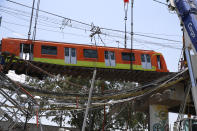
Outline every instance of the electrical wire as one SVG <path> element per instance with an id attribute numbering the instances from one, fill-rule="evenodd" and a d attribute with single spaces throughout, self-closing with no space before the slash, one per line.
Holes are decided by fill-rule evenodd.
<path id="1" fill-rule="evenodd" d="M 151 41 L 144 40 L 140 39 L 136 39 L 135 37 L 134 41 L 138 43 L 152 44 L 157 46 L 161 46 L 163 47 L 176 49 L 180 50 L 182 48 L 177 47 L 177 44 L 181 46 L 182 45 L 175 42 L 176 43 L 159 43 Z M 58 33 L 64 33 L 62 34 L 72 35 L 74 36 L 87 38 L 87 36 L 74 33 L 70 33 L 66 32 L 68 33 L 53 30 L 41 28 L 37 28 L 37 29 L 47 31 Z M 24 25 L 11 22 L 3 20 L 2 22 L 4 22 L 8 24 L 11 24 L 23 27 L 27 27 L 29 25 Z M 114 37 L 115 39 L 116 37 L 117 36 L 105 35 L 103 36 L 108 36 L 112 38 Z M 106 45 L 104 41 L 102 39 L 102 43 L 105 45 Z M 123 37 L 117 37 L 123 39 L 125 38 Z M 118 41 L 114 39 L 113 39 L 114 42 Z M 121 46 L 122 45 L 124 44 L 120 42 Z M 101 37 L 100 34 L 99 36 Z M 111 39 L 106 39 L 109 40 Z M 140 46 L 139 44 L 138 46 Z M 176 46 L 173 46 L 174 45 Z"/>
<path id="2" fill-rule="evenodd" d="M 174 42 L 179 42 L 181 41 L 177 41 L 163 38 L 158 37 L 154 37 L 146 35 L 140 34 L 133 34 L 136 35 L 146 37 L 151 38 L 163 40 Z M 165 45 L 171 48 L 175 48 L 169 45 Z M 153 43 L 151 44 L 155 44 L 155 45 L 159 43 Z M 107 28 L 106 30 L 108 30 Z M 105 33 L 104 35 L 106 35 Z M 131 100 L 130 98 L 129 100 Z M 8 0 L 8 1 L 9 1 L 10 0 Z M 151 42 L 150 41 L 150 43 L 151 43 Z M 123 102 L 124 102 L 124 101 L 123 100 Z"/>
<path id="3" fill-rule="evenodd" d="M 181 44 L 179 47 L 177 47 L 178 45 L 175 46 L 167 44 L 159 43 L 145 40 L 135 39 L 133 40 L 140 43 L 146 43 L 158 46 L 170 48 L 181 50 L 182 50 Z"/>
<path id="4" fill-rule="evenodd" d="M 38 25 L 42 25 L 43 26 L 56 28 L 60 29 L 62 25 L 59 23 L 57 23 L 57 21 L 52 22 L 53 24 L 60 25 L 58 26 L 48 25 L 48 23 L 44 23 L 43 21 L 48 22 L 44 20 L 42 21 L 39 20 L 39 21 Z M 15 16 L 18 15 L 23 15 L 21 14 L 15 14 L 14 12 L 6 11 L 1 9 L 0 10 L 2 10 L 2 12 L 6 13 L 18 19 L 20 19 L 18 18 L 20 17 Z M 83 28 L 72 26 L 67 25 L 67 27 L 71 28 L 76 29 L 82 30 L 86 32 L 86 31 L 90 31 L 88 30 Z M 20 18 L 25 21 L 28 22 L 30 21 L 28 19 Z M 28 17 L 30 16 L 24 15 L 22 16 Z"/>
<path id="5" fill-rule="evenodd" d="M 131 92 L 135 94 L 134 96 L 131 96 L 125 99 L 123 98 L 119 98 L 118 100 L 105 102 L 103 103 L 104 102 L 100 102 L 92 103 L 92 106 L 90 107 L 97 107 L 105 105 L 111 106 L 110 105 L 121 103 L 130 101 L 140 97 L 145 97 L 143 96 L 149 95 L 149 94 L 162 89 L 163 88 L 164 88 L 174 85 L 172 84 L 177 84 L 175 83 L 182 81 L 180 80 L 184 80 L 181 78 L 175 79 L 178 77 L 183 74 L 183 73 L 187 71 L 187 69 L 183 71 L 179 73 L 178 73 L 171 78 L 165 81 L 158 86 L 153 87 L 155 88 L 147 89 L 146 87 L 144 91 L 140 91 L 140 89 L 137 93 L 135 90 Z M 105 97 L 105 100 L 109 100 L 109 98 L 106 99 Z M 100 96 L 103 97 L 105 96 Z"/>
<path id="6" fill-rule="evenodd" d="M 174 47 L 170 45 L 163 45 L 163 43 L 159 43 L 147 41 L 141 42 L 143 41 L 139 41 L 139 39 L 137 40 L 133 40 L 137 43 L 140 43 L 153 44 L 157 46 L 160 46 L 168 48 L 180 49 L 181 48 Z M 138 33 L 137 35 L 135 32 L 135 35 L 143 36 L 144 37 L 153 38 L 157 39 L 170 41 L 173 42 L 178 42 L 180 41 L 176 41 L 168 39 L 157 37 L 147 35 L 141 34 Z M 124 38 L 123 34 L 122 36 L 119 34 L 115 35 L 111 35 L 106 33 L 102 33 L 101 35 L 108 36 L 108 37 L 112 37 L 121 39 L 125 39 Z M 39 21 L 39 26 L 46 26 L 52 28 L 52 27 L 55 28 L 60 28 L 58 27 L 49 25 L 45 23 L 45 24 Z M 43 30 L 52 32 L 56 33 L 54 32 L 60 33 L 60 31 L 56 31 L 48 29 L 38 28 L 39 30 Z M 87 29 L 78 28 L 73 26 L 67 26 L 69 27 L 77 29 L 80 29 L 84 31 L 87 31 Z M 70 32 L 70 35 L 80 36 L 81 35 L 71 34 Z M 56 22 L 52 24 L 56 24 L 60 25 L 60 23 Z M 16 16 L 13 12 L 11 12 L 13 16 L 17 17 Z M 177 44 L 179 43 L 177 43 L 170 43 L 174 45 Z M 28 17 L 30 16 L 27 15 L 22 15 Z M 65 33 L 61 32 L 63 34 L 67 34 L 69 33 Z M 104 45 L 105 42 L 101 40 Z M 23 19 L 23 20 L 28 21 L 27 19 Z M 84 38 L 88 36 L 83 36 Z M 142 44 L 146 46 L 148 45 Z M 143 45 L 139 45 L 137 46 L 141 46 Z M 47 17 L 46 17 L 47 19 L 49 18 Z M 17 14 L 20 15 L 22 14 Z M 149 48 L 151 47 L 146 47 Z M 23 12 L 22 10 L 21 12 Z M 18 23 L 17 25 L 19 25 Z M 116 39 L 115 41 L 117 41 Z M 121 42 L 120 44 L 122 44 Z M 169 42 L 168 44 L 170 44 Z M 101 39 L 101 36 L 100 37 Z"/>
<path id="7" fill-rule="evenodd" d="M 178 37 L 182 38 L 182 36 L 180 35 L 167 34 L 163 33 L 157 33 L 143 32 L 136 32 L 134 33 L 142 34 L 146 34 L 160 36 L 167 36 L 174 37 Z"/>
<path id="8" fill-rule="evenodd" d="M 168 8 L 168 4 L 162 2 L 157 0 L 152 0 L 163 5 L 167 6 Z"/>
<path id="9" fill-rule="evenodd" d="M 79 24 L 85 25 L 91 27 L 91 24 L 89 24 L 79 21 L 64 17 L 56 14 L 41 10 L 39 11 L 41 12 L 55 16 L 61 18 L 65 19 L 70 20 Z M 134 35 L 146 37 L 151 38 L 163 40 L 174 42 L 180 42 L 180 41 L 169 39 L 157 37 L 146 35 L 135 33 L 134 34 Z M 100 27 L 101 30 L 105 30 L 117 32 L 122 33 L 126 33 L 124 31 L 113 29 L 111 29 Z M 7 0 L 7 1 L 21 6 L 29 8 L 33 8 L 26 5 L 13 1 L 9 0 Z M 132 33 L 128 32 L 126 32 L 130 34 Z M 34 10 L 37 10 L 35 7 Z"/>
<path id="10" fill-rule="evenodd" d="M 74 36 L 87 38 L 88 36 L 83 35 L 74 33 L 63 32 L 54 30 L 46 29 L 38 27 L 37 28 L 38 30 L 49 31 L 49 32 L 60 33 L 69 35 L 73 35 Z M 16 25 L 22 27 L 26 28 L 27 27 L 29 26 L 27 25 L 17 24 L 12 22 L 4 21 L 2 21 L 8 24 Z M 10 29 L 9 28 L 10 31 L 15 32 L 14 30 Z M 3 28 L 7 28 L 8 29 L 7 27 L 3 26 Z"/>
<path id="11" fill-rule="evenodd" d="M 55 16 L 61 18 L 65 19 L 69 19 L 75 22 L 85 25 L 91 26 L 92 25 L 79 21 L 68 18 L 64 17 L 63 16 L 52 13 L 42 10 L 38 10 L 41 12 Z M 19 3 L 11 0 L 5 0 L 7 1 L 21 6 L 32 9 L 32 7 Z M 33 8 L 33 10 L 37 10 L 39 9 Z"/>
<path id="12" fill-rule="evenodd" d="M 181 43 L 181 41 L 180 41 L 169 39 L 157 37 L 146 35 L 134 33 L 134 35 L 139 36 L 143 36 L 144 37 L 157 39 L 162 40 L 174 42 L 178 42 Z"/>
<path id="13" fill-rule="evenodd" d="M 24 25 L 11 22 L 7 21 L 4 20 L 3 22 L 10 24 L 17 25 L 23 27 L 28 25 Z M 116 36 L 105 34 L 103 34 L 101 35 L 108 36 L 116 38 L 118 37 L 119 38 L 124 39 L 124 37 Z M 60 31 L 56 31 L 47 29 L 39 28 L 39 29 L 53 32 L 57 32 L 60 33 Z M 171 44 L 174 45 L 179 43 L 169 43 L 167 44 Z M 150 43 L 150 41 L 145 41 L 146 43 Z M 53 28 L 57 28 L 59 27 L 55 27 Z M 84 36 L 82 37 L 86 37 L 88 36 Z M 136 40 L 136 42 L 140 42 L 138 41 Z M 44 26 L 43 24 L 42 26 Z M 68 34 L 67 32 L 66 34 Z M 78 34 L 77 36 L 79 36 Z M 117 41 L 116 39 L 115 41 Z M 62 33 L 62 32 L 61 31 L 61 33 Z M 163 44 L 164 44 L 164 43 L 163 42 Z"/>
<path id="14" fill-rule="evenodd" d="M 120 36 L 112 36 L 112 35 L 104 34 L 105 36 L 118 37 L 119 38 L 125 39 L 123 37 L 120 37 Z M 42 28 L 39 29 L 47 31 L 58 32 L 59 33 L 59 31 L 52 31 L 52 30 L 42 29 Z M 54 27 L 54 28 L 57 28 L 57 27 Z M 149 43 L 149 42 L 146 42 L 146 43 Z M 17 25 L 19 25 L 18 23 Z M 172 43 L 175 44 L 175 43 Z M 7 22 L 8 23 L 8 22 Z M 46 25 L 46 24 L 45 24 Z M 44 25 L 43 26 L 44 26 Z M 102 34 L 103 35 L 103 34 Z M 170 47 L 171 48 L 171 47 Z M 173 47 L 172 48 L 173 48 Z"/>

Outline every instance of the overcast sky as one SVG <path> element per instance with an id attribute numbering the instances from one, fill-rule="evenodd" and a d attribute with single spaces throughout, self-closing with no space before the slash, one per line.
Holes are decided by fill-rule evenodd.
<path id="1" fill-rule="evenodd" d="M 124 5 L 123 0 L 80 0 L 76 1 L 72 0 L 57 0 L 53 1 L 45 0 L 41 0 L 40 9 L 46 11 L 62 16 L 82 22 L 89 24 L 93 24 L 96 26 L 120 30 L 124 31 Z M 174 12 L 170 12 L 166 5 L 161 4 L 157 3 L 152 0 L 135 0 L 134 3 L 134 33 L 142 35 L 145 35 L 162 38 L 178 41 L 181 41 L 181 30 L 180 23 L 177 16 Z M 85 26 L 72 22 L 70 24 L 78 28 L 80 27 L 87 30 L 86 31 L 72 28 L 68 27 L 64 27 L 61 31 L 60 29 L 63 18 L 61 18 L 43 13 L 40 12 L 39 20 L 38 21 L 36 39 L 44 40 L 57 41 L 85 44 L 90 44 L 91 42 L 89 29 Z M 27 38 L 27 34 L 29 29 L 29 25 L 31 9 L 24 7 L 8 2 L 5 0 L 0 0 L 0 15 L 3 16 L 2 24 L 0 30 L 0 38 L 4 37 L 8 37 Z M 168 69 L 173 72 L 177 71 L 179 56 L 180 58 L 181 46 L 181 42 L 167 41 L 163 40 L 144 37 L 135 35 L 134 38 L 134 48 L 139 49 L 154 50 L 163 53 L 167 63 Z M 122 38 L 100 35 L 106 46 L 112 46 L 117 47 L 119 42 L 119 46 L 123 48 L 124 41 L 123 37 L 125 37 L 123 33 L 119 34 L 115 32 L 111 32 L 103 31 L 103 32 L 114 36 L 119 36 Z M 32 0 L 17 0 L 17 2 L 30 6 L 32 6 Z M 127 30 L 129 33 L 130 29 L 130 4 L 129 6 L 128 15 Z M 104 45 L 101 40 L 96 37 L 96 41 L 98 45 Z M 130 47 L 130 40 L 127 40 L 128 47 Z M 25 12 L 18 12 L 18 10 L 22 10 Z M 13 8 L 15 10 L 13 13 Z"/>

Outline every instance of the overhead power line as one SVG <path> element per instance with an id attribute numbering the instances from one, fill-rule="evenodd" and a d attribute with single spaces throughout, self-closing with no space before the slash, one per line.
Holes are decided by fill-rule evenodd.
<path id="1" fill-rule="evenodd" d="M 163 36 L 176 37 L 181 37 L 182 39 L 182 36 L 177 34 L 170 34 L 162 33 L 158 33 L 144 32 L 134 32 L 140 34 L 144 34 L 148 35 L 146 34 L 150 35 Z"/>
<path id="2" fill-rule="evenodd" d="M 176 45 L 174 47 L 172 43 L 171 45 L 167 44 L 159 43 L 145 40 L 135 39 L 133 40 L 139 43 L 144 43 L 153 44 L 151 45 L 159 46 L 163 47 L 176 49 L 181 50 L 182 48 L 180 43 L 180 46 Z"/>
<path id="3" fill-rule="evenodd" d="M 73 22 L 77 22 L 76 23 L 88 26 L 90 29 L 92 26 L 92 25 L 87 23 L 72 19 L 59 15 L 46 11 L 42 10 L 39 10 L 40 12 L 55 16 L 60 18 L 69 20 Z M 150 38 L 162 40 L 174 42 L 181 42 L 181 41 L 169 39 L 165 38 L 157 37 L 149 35 L 140 34 L 138 33 L 134 33 L 134 35 L 139 36 Z M 122 33 L 123 33 L 124 35 L 125 31 L 118 30 L 116 29 L 112 29 L 100 27 L 101 30 L 105 30 L 110 31 Z M 11 0 L 6 0 L 9 2 L 22 6 L 27 8 L 31 8 L 32 10 L 32 7 L 16 2 Z M 127 32 L 125 33 L 131 34 L 131 32 Z M 34 10 L 38 10 L 39 9 L 33 8 Z M 88 30 L 86 29 L 82 29 L 86 31 Z M 102 34 L 106 35 L 108 34 L 104 33 Z M 67 26 L 69 25 L 65 25 L 63 26 Z M 72 28 L 74 27 L 68 26 Z"/>
<path id="4" fill-rule="evenodd" d="M 166 6 L 167 6 L 169 5 L 165 3 L 157 0 L 152 0 L 158 3 L 162 4 Z"/>
<path id="5" fill-rule="evenodd" d="M 59 15 L 49 12 L 43 10 L 39 10 L 41 12 L 45 13 L 58 17 L 65 19 L 69 19 L 71 18 L 67 18 L 63 16 Z M 6 1 L 19 5 L 24 7 L 31 8 L 32 10 L 32 7 L 19 3 L 14 1 L 8 0 Z M 72 21 L 82 24 L 90 26 L 92 25 L 86 23 L 75 20 L 71 19 Z M 34 10 L 38 10 L 38 9 L 34 8 L 33 7 Z"/>
<path id="6" fill-rule="evenodd" d="M 140 44 L 138 44 L 138 46 L 144 46 L 148 44 L 153 44 L 151 45 L 159 46 L 167 48 L 177 49 L 179 50 L 181 49 L 180 45 L 181 47 L 181 43 L 177 48 L 177 43 L 162 43 L 150 41 L 145 40 L 141 39 L 135 39 L 133 40 L 137 43 L 140 43 Z M 61 32 L 63 35 L 64 34 L 75 36 L 80 37 L 89 37 L 87 36 L 78 34 L 72 33 Z M 61 31 L 58 31 L 52 30 L 41 28 L 36 28 L 39 30 L 47 31 L 56 33 L 61 33 L 59 32 Z M 8 24 L 13 24 L 17 26 L 26 27 L 28 27 L 28 25 L 25 26 L 21 24 L 17 24 L 5 21 L 2 21 Z M 122 45 L 122 46 L 124 45 L 123 42 L 124 41 L 118 43 Z M 14 32 L 16 31 L 9 29 L 9 31 Z M 117 41 L 115 40 L 111 41 L 115 43 Z M 3 28 L 6 28 L 8 31 L 8 28 L 4 26 Z M 141 43 L 143 43 L 145 44 L 141 44 Z M 106 39 L 109 40 L 111 39 Z"/>
<path id="7" fill-rule="evenodd" d="M 180 41 L 169 39 L 157 37 L 146 35 L 134 33 L 134 35 L 146 37 L 151 38 L 163 40 L 167 41 L 176 42 L 180 42 L 178 43 L 182 42 Z"/>
<path id="8" fill-rule="evenodd" d="M 87 39 L 88 36 L 77 34 L 65 32 L 56 31 L 54 30 L 46 29 L 38 27 L 37 29 L 40 30 L 52 32 L 57 33 L 59 33 L 71 35 L 79 37 L 86 37 Z M 27 25 L 18 24 L 6 21 L 2 21 L 8 24 L 16 25 L 17 26 L 24 27 L 25 28 L 29 26 Z M 16 32 L 14 30 L 8 29 L 11 31 L 12 32 Z M 4 28 L 9 29 L 6 27 L 4 26 Z"/>
<path id="9" fill-rule="evenodd" d="M 152 41 L 145 40 L 141 39 L 136 39 L 135 37 L 134 41 L 137 43 L 145 43 L 143 45 L 151 44 L 157 46 L 159 46 L 167 48 L 171 48 L 180 50 L 181 48 L 181 44 L 182 46 L 181 42 L 164 43 Z M 56 33 L 60 33 L 69 35 L 73 35 L 74 36 L 87 38 L 89 36 L 87 35 L 82 35 L 74 33 L 63 32 L 49 29 L 42 28 L 39 27 L 36 29 L 40 30 L 52 32 Z M 123 42 L 119 41 L 119 44 L 124 45 L 123 43 L 124 37 L 125 36 L 120 37 L 122 36 L 116 36 L 108 34 L 103 34 L 101 35 L 105 35 L 112 38 L 118 38 L 123 40 L 121 41 Z M 17 25 L 15 26 L 26 27 L 24 28 L 28 27 L 28 25 L 24 25 L 12 22 L 7 21 L 3 20 L 5 21 L 1 21 L 6 23 L 8 24 Z M 48 27 L 48 25 L 44 24 L 43 24 L 40 26 Z M 113 42 L 111 43 L 117 42 L 117 40 L 113 39 Z M 111 39 L 106 39 L 105 37 L 105 40 L 111 41 Z M 57 27 L 55 27 L 55 26 L 51 28 L 60 28 L 56 26 Z M 141 46 L 143 46 L 141 45 L 143 44 L 138 45 Z"/>
<path id="10" fill-rule="evenodd" d="M 4 10 L 0 8 L 0 12 L 1 11 L 18 19 L 25 20 L 23 21 L 29 22 L 29 20 L 24 18 L 18 17 L 18 15 L 20 15 L 24 17 L 25 15 L 25 17 L 29 17 L 29 15 L 17 14 L 13 12 Z M 39 21 L 38 25 L 41 25 L 47 27 L 54 28 L 58 29 L 56 28 L 60 29 L 61 24 L 56 21 L 57 22 L 53 21 L 49 21 L 53 24 L 59 25 L 60 26 L 49 25 L 49 24 L 44 21 L 46 20 L 41 20 L 43 21 Z M 84 32 L 88 31 L 90 31 L 79 27 L 71 26 L 67 26 L 70 28 L 81 30 L 86 31 Z M 6 22 L 9 23 L 11 22 Z"/>

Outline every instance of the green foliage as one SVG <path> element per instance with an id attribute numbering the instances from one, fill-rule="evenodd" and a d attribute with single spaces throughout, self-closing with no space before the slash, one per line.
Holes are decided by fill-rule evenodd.
<path id="1" fill-rule="evenodd" d="M 87 126 L 86 130 L 96 130 L 100 131 L 104 126 L 106 130 L 125 129 L 142 130 L 147 129 L 147 117 L 144 113 L 136 112 L 132 109 L 132 104 L 129 102 L 126 103 L 116 104 L 110 106 L 106 106 L 105 114 L 105 122 L 104 119 L 104 106 L 90 109 L 88 118 L 87 119 Z M 90 84 L 91 84 L 91 80 L 79 77 L 76 78 L 64 76 L 63 77 L 58 75 L 56 78 L 48 78 L 48 77 L 43 80 L 34 79 L 26 76 L 26 83 L 38 89 L 56 92 L 66 92 L 87 93 L 88 95 Z M 68 119 L 67 123 L 74 127 L 81 129 L 82 127 L 84 115 L 84 110 L 80 111 L 56 110 L 52 110 L 54 111 L 49 111 L 45 112 L 47 118 L 51 118 L 51 120 L 55 122 L 59 125 L 61 124 L 61 120 L 64 121 Z M 136 86 L 136 83 L 122 82 L 98 80 L 95 81 L 94 90 L 93 88 L 94 93 L 100 93 L 101 95 L 107 90 L 115 93 L 121 90 L 129 89 Z M 43 106 L 52 108 L 56 108 L 62 105 L 53 104 L 49 104 L 48 99 L 49 98 L 43 97 L 44 101 Z M 79 105 L 83 105 L 88 101 L 83 101 L 79 100 Z M 75 84 L 83 86 L 82 88 L 68 83 L 68 81 Z M 57 102 L 62 100 L 50 99 L 50 101 Z"/>

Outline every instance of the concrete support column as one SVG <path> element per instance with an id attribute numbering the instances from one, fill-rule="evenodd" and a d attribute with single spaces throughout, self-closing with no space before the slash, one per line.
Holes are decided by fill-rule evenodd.
<path id="1" fill-rule="evenodd" d="M 168 114 L 168 108 L 167 106 L 159 105 L 149 105 L 149 118 L 150 116 L 149 121 L 149 131 L 168 131 L 169 129 L 169 128 L 168 121 L 169 123 Z"/>

